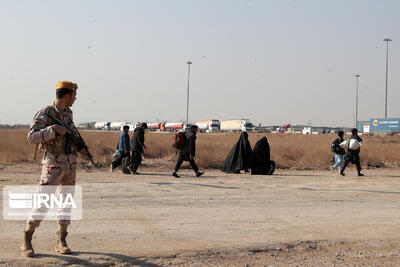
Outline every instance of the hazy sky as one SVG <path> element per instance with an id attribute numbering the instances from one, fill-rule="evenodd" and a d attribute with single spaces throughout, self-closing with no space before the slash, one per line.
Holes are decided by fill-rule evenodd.
<path id="1" fill-rule="evenodd" d="M 385 68 L 386 44 L 383 39 L 390 36 L 393 40 L 389 45 L 389 63 L 388 116 L 400 118 L 400 1 L 370 0 L 274 0 L 202 0 L 84 1 L 14 1 L 2 0 L 0 6 L 0 91 L 0 124 L 29 123 L 37 110 L 51 103 L 55 97 L 55 85 L 58 80 L 70 80 L 78 83 L 78 99 L 73 107 L 75 122 L 124 120 L 131 121 L 178 121 L 186 119 L 187 60 L 191 60 L 190 97 L 189 120 L 212 119 L 249 118 L 252 122 L 278 125 L 283 123 L 323 125 L 335 126 L 340 125 L 351 126 L 354 120 L 356 81 L 354 75 L 359 72 L 359 120 L 384 116 Z"/>

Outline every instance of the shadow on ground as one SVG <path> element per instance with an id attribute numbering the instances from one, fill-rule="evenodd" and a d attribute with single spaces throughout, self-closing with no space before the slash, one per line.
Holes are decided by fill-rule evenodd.
<path id="1" fill-rule="evenodd" d="M 148 262 L 145 260 L 140 260 L 134 257 L 129 256 L 121 254 L 113 253 L 89 252 L 74 252 L 70 255 L 64 255 L 42 254 L 37 254 L 35 258 L 42 259 L 47 258 L 51 258 L 64 261 L 66 264 L 71 265 L 75 264 L 89 266 L 112 266 L 120 264 L 127 264 L 137 266 L 156 267 L 160 267 L 162 266 L 152 263 Z M 102 256 L 100 257 L 89 257 L 87 260 L 79 257 L 84 255 L 95 256 Z"/>

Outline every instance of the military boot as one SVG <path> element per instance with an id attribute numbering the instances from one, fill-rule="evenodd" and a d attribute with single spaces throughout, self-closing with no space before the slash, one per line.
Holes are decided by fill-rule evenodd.
<path id="1" fill-rule="evenodd" d="M 68 232 L 64 231 L 58 231 L 57 234 L 57 240 L 55 250 L 58 252 L 62 254 L 71 254 L 71 251 L 67 244 L 66 239 Z"/>
<path id="2" fill-rule="evenodd" d="M 25 257 L 34 257 L 35 255 L 35 253 L 31 243 L 34 231 L 24 231 L 24 238 L 23 242 L 21 246 L 22 255 Z"/>

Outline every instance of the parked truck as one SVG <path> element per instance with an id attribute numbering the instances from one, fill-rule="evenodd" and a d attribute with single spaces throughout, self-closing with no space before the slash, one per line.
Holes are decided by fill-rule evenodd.
<path id="1" fill-rule="evenodd" d="M 162 132 L 166 130 L 165 128 L 165 124 L 167 123 L 163 122 L 150 122 L 146 124 L 148 125 L 148 131 L 156 131 L 160 132 L 160 131 Z"/>
<path id="2" fill-rule="evenodd" d="M 195 124 L 196 125 L 198 126 L 200 132 L 216 132 L 220 130 L 220 121 L 218 120 L 198 120 L 200 121 L 196 121 Z"/>
<path id="3" fill-rule="evenodd" d="M 166 131 L 174 131 L 183 130 L 184 126 L 184 123 L 165 123 L 165 125 L 164 126 Z"/>
<path id="4" fill-rule="evenodd" d="M 94 128 L 97 130 L 110 130 L 110 126 L 111 122 L 97 122 L 94 124 Z"/>
<path id="5" fill-rule="evenodd" d="M 120 121 L 116 122 L 111 122 L 110 125 L 110 129 L 113 130 L 120 130 L 123 126 L 127 124 L 127 122 L 123 121 Z"/>
<path id="6" fill-rule="evenodd" d="M 147 123 L 148 127 L 148 130 L 151 131 L 160 131 L 160 129 L 161 123 L 155 122 L 149 122 L 151 123 Z"/>
<path id="7" fill-rule="evenodd" d="M 252 132 L 261 133 L 271 133 L 272 131 L 272 126 L 261 126 L 263 125 L 255 126 L 253 124 Z"/>
<path id="8" fill-rule="evenodd" d="M 249 119 L 236 119 L 232 120 L 221 120 L 220 123 L 220 130 L 226 132 L 240 132 L 238 131 L 247 132 L 251 132 L 253 127 L 253 126 Z"/>

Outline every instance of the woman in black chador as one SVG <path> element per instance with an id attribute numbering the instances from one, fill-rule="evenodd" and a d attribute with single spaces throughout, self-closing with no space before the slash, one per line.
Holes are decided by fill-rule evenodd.
<path id="1" fill-rule="evenodd" d="M 274 174 L 275 166 L 275 162 L 270 160 L 270 147 L 268 141 L 266 137 L 263 137 L 256 143 L 252 154 L 252 163 L 251 174 L 270 175 Z"/>
<path id="2" fill-rule="evenodd" d="M 233 147 L 226 158 L 221 168 L 222 171 L 229 173 L 240 173 L 240 170 L 244 170 L 248 173 L 248 169 L 251 168 L 252 151 L 248 138 L 247 132 L 243 132 L 240 137 L 237 143 Z"/>

